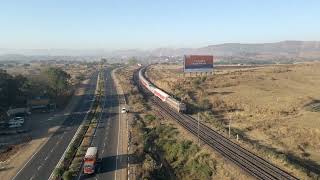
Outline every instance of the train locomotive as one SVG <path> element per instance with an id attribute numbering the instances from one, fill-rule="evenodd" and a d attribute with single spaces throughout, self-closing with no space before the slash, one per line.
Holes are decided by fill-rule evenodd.
<path id="1" fill-rule="evenodd" d="M 185 112 L 186 110 L 186 105 L 183 103 L 175 99 L 171 96 L 165 92 L 160 89 L 156 87 L 151 83 L 147 80 L 145 78 L 143 75 L 145 68 L 141 68 L 139 71 L 139 80 L 141 84 L 155 96 L 157 97 L 174 109 L 179 112 Z"/>

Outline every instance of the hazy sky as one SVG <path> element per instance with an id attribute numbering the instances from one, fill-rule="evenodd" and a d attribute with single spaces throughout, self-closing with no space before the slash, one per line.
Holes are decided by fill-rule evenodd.
<path id="1" fill-rule="evenodd" d="M 320 0 L 314 0 L 196 0 L 133 0 L 127 1 L 85 0 L 0 0 L 0 48 L 72 48 L 76 49 L 89 48 L 119 49 L 136 48 L 147 49 L 161 47 L 197 47 L 212 44 L 235 42 L 246 42 L 250 43 L 261 42 L 273 42 L 285 40 L 320 40 Z"/>

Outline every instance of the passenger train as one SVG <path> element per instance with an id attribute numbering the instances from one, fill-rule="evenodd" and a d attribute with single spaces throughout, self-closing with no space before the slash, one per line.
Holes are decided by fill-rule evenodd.
<path id="1" fill-rule="evenodd" d="M 186 106 L 184 103 L 180 102 L 165 92 L 160 89 L 156 87 L 151 83 L 147 80 L 145 78 L 143 75 L 145 68 L 141 68 L 139 71 L 139 80 L 142 85 L 154 95 L 160 99 L 174 109 L 179 112 L 185 112 L 186 110 Z"/>

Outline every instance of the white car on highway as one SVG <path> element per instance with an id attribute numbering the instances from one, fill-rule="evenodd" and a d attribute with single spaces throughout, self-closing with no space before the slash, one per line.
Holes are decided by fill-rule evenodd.
<path id="1" fill-rule="evenodd" d="M 127 113 L 128 112 L 124 106 L 121 110 L 121 113 Z"/>
<path id="2" fill-rule="evenodd" d="M 22 127 L 22 124 L 17 122 L 9 124 L 9 128 L 15 128 Z"/>
<path id="3" fill-rule="evenodd" d="M 24 118 L 19 117 L 15 117 L 14 119 L 9 120 L 9 124 L 19 123 L 22 124 L 25 122 Z"/>
<path id="4" fill-rule="evenodd" d="M 14 117 L 14 120 L 21 121 L 19 120 L 24 120 L 26 118 L 20 117 Z"/>

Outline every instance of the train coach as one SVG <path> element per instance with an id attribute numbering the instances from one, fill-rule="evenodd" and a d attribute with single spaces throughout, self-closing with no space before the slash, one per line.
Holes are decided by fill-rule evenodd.
<path id="1" fill-rule="evenodd" d="M 174 109 L 179 112 L 185 112 L 186 110 L 186 105 L 183 103 L 175 99 L 165 92 L 158 88 L 157 88 L 151 83 L 147 80 L 145 78 L 143 75 L 143 70 L 144 72 L 145 68 L 143 68 L 139 70 L 139 80 L 143 86 L 147 89 L 154 95 L 160 99 Z"/>
<path id="2" fill-rule="evenodd" d="M 186 107 L 185 103 L 180 102 L 175 99 L 174 98 L 170 96 L 171 97 L 167 98 L 166 103 L 168 104 L 177 111 L 180 112 L 184 112 L 186 111 Z"/>

